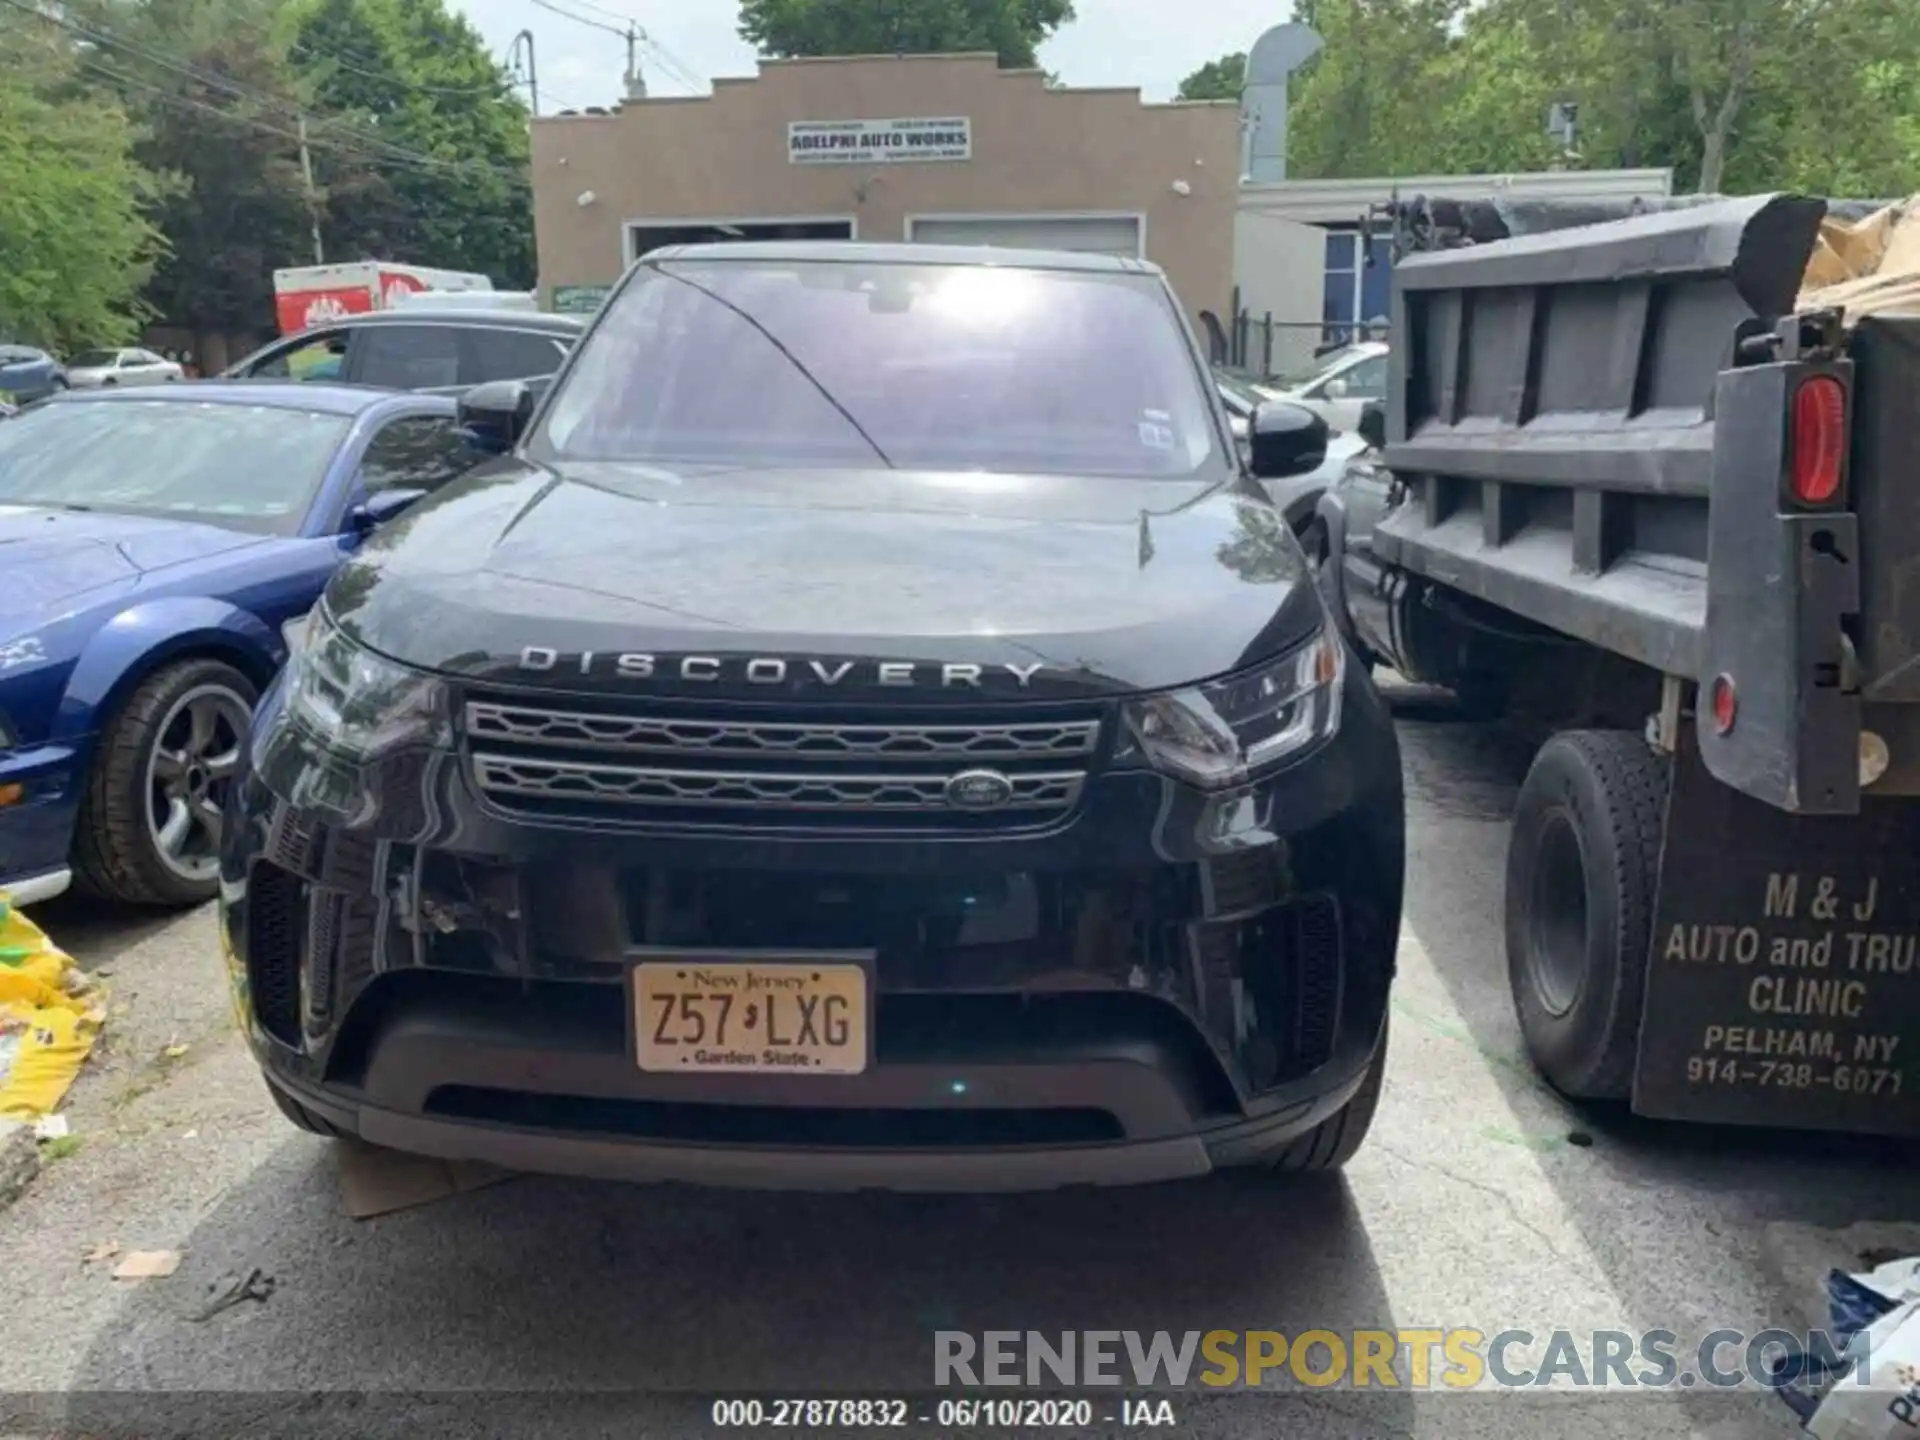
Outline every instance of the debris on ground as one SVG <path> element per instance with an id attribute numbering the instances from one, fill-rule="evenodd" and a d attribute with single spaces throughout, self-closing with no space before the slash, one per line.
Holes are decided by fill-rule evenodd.
<path id="1" fill-rule="evenodd" d="M 1915 1395 L 1916 1367 L 1920 1367 L 1920 1257 L 1902 1256 L 1883 1260 L 1865 1272 L 1851 1273 L 1837 1268 L 1828 1272 L 1827 1285 L 1831 1343 L 1841 1348 L 1837 1355 L 1810 1351 L 1785 1357 L 1776 1373 L 1784 1382 L 1777 1391 L 1817 1440 L 1891 1440 L 1894 1436 L 1911 1434 L 1920 1415 L 1920 1398 Z"/>
<path id="2" fill-rule="evenodd" d="M 451 1162 L 391 1151 L 357 1142 L 336 1145 L 343 1203 L 348 1217 L 359 1220 L 423 1205 L 512 1179 L 512 1173 L 476 1162 Z"/>
<path id="3" fill-rule="evenodd" d="M 54 1113 L 93 1048 L 105 1018 L 104 1006 L 87 975 L 0 893 L 0 1116 L 33 1122 Z"/>
<path id="4" fill-rule="evenodd" d="M 214 1297 L 207 1306 L 190 1318 L 200 1324 L 226 1310 L 249 1301 L 263 1304 L 270 1299 L 277 1285 L 275 1278 L 256 1267 L 244 1276 L 234 1276 L 224 1286 L 210 1285 L 209 1290 L 215 1292 Z"/>
<path id="5" fill-rule="evenodd" d="M 82 1264 L 97 1264 L 116 1257 L 120 1252 L 119 1242 L 113 1240 L 104 1240 L 89 1246 L 82 1254 Z"/>
<path id="6" fill-rule="evenodd" d="M 41 1117 L 34 1122 L 33 1127 L 35 1138 L 42 1141 L 60 1140 L 68 1137 L 71 1133 L 69 1121 L 64 1114 L 54 1114 Z"/>
<path id="7" fill-rule="evenodd" d="M 186 1055 L 191 1047 L 186 1043 L 171 1043 L 162 1048 L 161 1055 L 164 1060 L 176 1060 Z"/>
<path id="8" fill-rule="evenodd" d="M 142 1280 L 168 1278 L 176 1272 L 181 1261 L 181 1254 L 176 1250 L 129 1252 L 112 1273 L 115 1280 Z"/>

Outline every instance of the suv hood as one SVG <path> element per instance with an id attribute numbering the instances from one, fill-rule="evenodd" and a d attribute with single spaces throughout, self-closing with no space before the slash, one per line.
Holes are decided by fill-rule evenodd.
<path id="1" fill-rule="evenodd" d="M 589 693 L 958 702 L 994 695 L 1035 699 L 1165 688 L 1238 669 L 1311 634 L 1323 620 L 1319 601 L 1277 511 L 1233 484 L 891 471 L 668 471 L 633 465 L 570 464 L 552 469 L 513 459 L 478 472 L 418 506 L 361 551 L 328 589 L 328 610 L 363 643 L 406 664 L 454 674 Z"/>

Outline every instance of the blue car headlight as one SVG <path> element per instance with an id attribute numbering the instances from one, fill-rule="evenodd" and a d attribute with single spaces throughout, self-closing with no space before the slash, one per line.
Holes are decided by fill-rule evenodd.
<path id="1" fill-rule="evenodd" d="M 285 632 L 291 650 L 284 691 L 285 713 L 325 748 L 352 759 L 370 761 L 406 748 L 444 746 L 451 743 L 450 705 L 445 685 L 436 677 L 404 667 L 357 644 L 328 619 L 318 606 L 303 621 L 290 624 Z"/>
<path id="2" fill-rule="evenodd" d="M 1346 657 L 1338 636 L 1328 627 L 1306 644 L 1256 668 L 1217 681 L 1129 701 L 1124 710 L 1126 746 L 1150 767 L 1210 791 L 1248 782 L 1338 730 Z"/>

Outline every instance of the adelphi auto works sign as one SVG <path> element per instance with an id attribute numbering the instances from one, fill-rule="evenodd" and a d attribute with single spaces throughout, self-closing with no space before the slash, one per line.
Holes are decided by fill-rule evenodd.
<path id="1" fill-rule="evenodd" d="M 794 164 L 874 164 L 940 161 L 965 161 L 971 159 L 971 126 L 969 117 L 823 121 L 796 121 L 789 124 L 789 159 Z"/>

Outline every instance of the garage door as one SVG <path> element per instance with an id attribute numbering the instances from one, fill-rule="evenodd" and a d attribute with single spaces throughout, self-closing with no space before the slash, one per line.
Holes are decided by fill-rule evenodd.
<path id="1" fill-rule="evenodd" d="M 1138 217 L 1083 217 L 1037 216 L 1005 218 L 914 217 L 911 227 L 911 239 L 918 243 L 1046 249 L 1138 256 L 1142 254 L 1140 223 Z"/>

